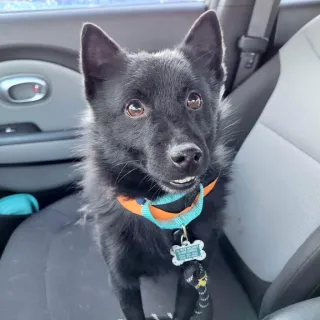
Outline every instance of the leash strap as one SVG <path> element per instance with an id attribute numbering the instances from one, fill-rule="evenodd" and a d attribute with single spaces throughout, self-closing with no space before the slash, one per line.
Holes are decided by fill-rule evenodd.
<path id="1" fill-rule="evenodd" d="M 195 320 L 208 319 L 213 317 L 208 315 L 212 312 L 210 306 L 211 301 L 210 299 L 209 290 L 207 285 L 208 277 L 206 272 L 201 263 L 197 261 L 193 261 L 187 265 L 184 270 L 184 275 L 185 281 L 196 289 L 198 293 L 198 298 L 194 313 L 190 320 Z"/>

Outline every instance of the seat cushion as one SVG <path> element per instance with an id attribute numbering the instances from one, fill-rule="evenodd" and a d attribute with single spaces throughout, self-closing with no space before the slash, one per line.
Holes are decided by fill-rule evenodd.
<path id="1" fill-rule="evenodd" d="M 0 262 L 0 301 L 1 319 L 10 320 L 82 320 L 121 319 L 123 316 L 116 299 L 111 292 L 108 281 L 108 271 L 94 241 L 88 224 L 84 225 L 79 222 L 80 215 L 77 211 L 81 204 L 80 199 L 76 196 L 69 196 L 28 219 L 18 228 L 10 240 Z M 224 320 L 257 319 L 250 305 L 246 296 L 219 254 L 217 255 L 212 272 L 211 290 L 217 317 Z M 144 306 L 147 315 L 154 314 L 164 315 L 173 311 L 175 297 L 176 275 L 169 275 L 156 282 L 149 280 L 143 280 L 142 291 Z"/>

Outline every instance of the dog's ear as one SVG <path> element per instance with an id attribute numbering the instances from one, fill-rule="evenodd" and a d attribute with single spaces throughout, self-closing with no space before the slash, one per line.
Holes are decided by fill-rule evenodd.
<path id="1" fill-rule="evenodd" d="M 95 85 L 100 81 L 109 78 L 120 66 L 124 64 L 126 55 L 119 45 L 97 26 L 93 24 L 87 23 L 82 27 L 81 38 L 80 67 L 84 76 L 85 84 L 85 90 L 87 97 L 91 97 L 94 93 Z"/>
<path id="2" fill-rule="evenodd" d="M 192 63 L 196 63 L 215 73 L 216 78 L 223 80 L 225 76 L 224 57 L 225 50 L 222 32 L 219 21 L 215 11 L 209 10 L 202 14 L 195 22 L 191 28 L 180 46 L 180 48 Z"/>

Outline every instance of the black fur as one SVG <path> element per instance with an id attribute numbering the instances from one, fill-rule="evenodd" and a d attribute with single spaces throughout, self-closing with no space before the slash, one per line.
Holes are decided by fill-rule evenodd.
<path id="1" fill-rule="evenodd" d="M 170 181 L 180 179 L 190 175 L 199 177 L 195 186 L 186 190 L 190 198 L 206 175 L 210 173 L 213 179 L 220 171 L 220 179 L 218 185 L 205 201 L 203 213 L 187 227 L 193 237 L 204 241 L 207 254 L 212 252 L 212 235 L 221 225 L 225 194 L 225 184 L 228 178 L 228 156 L 224 137 L 219 125 L 224 111 L 221 99 L 223 93 L 225 77 L 223 40 L 218 20 L 214 11 L 208 11 L 197 20 L 182 43 L 174 49 L 151 54 L 144 52 L 133 54 L 127 53 L 99 28 L 90 24 L 84 25 L 82 33 L 81 64 L 84 79 L 86 99 L 91 107 L 84 120 L 85 140 L 82 152 L 83 159 L 84 178 L 82 182 L 83 194 L 86 204 L 84 208 L 85 214 L 94 215 L 99 246 L 110 270 L 110 279 L 123 311 L 128 320 L 144 320 L 140 290 L 140 276 L 154 277 L 177 268 L 171 262 L 170 249 L 174 242 L 173 232 L 160 229 L 144 218 L 127 212 L 116 200 L 117 195 L 153 199 L 167 192 L 176 192 L 181 191 L 171 186 Z M 173 146 L 188 142 L 192 142 L 200 148 L 203 154 L 202 164 L 195 168 L 180 169 L 173 165 L 168 155 L 168 150 Z M 178 291 L 174 319 L 181 320 L 190 320 L 197 298 L 196 291 L 180 280 Z M 132 99 L 139 99 L 145 105 L 145 114 L 138 118 L 129 118 L 125 111 L 126 105 Z M 192 110 L 186 106 L 187 95 L 194 90 L 202 96 L 202 107 L 198 110 Z M 210 260 L 209 256 L 205 261 L 206 268 Z"/>

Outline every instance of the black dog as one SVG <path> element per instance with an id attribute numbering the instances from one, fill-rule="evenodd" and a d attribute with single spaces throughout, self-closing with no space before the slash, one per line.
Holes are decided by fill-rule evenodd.
<path id="1" fill-rule="evenodd" d="M 220 126 L 226 104 L 222 103 L 225 77 L 223 39 L 221 29 L 215 12 L 209 10 L 197 20 L 181 44 L 174 49 L 155 53 L 142 52 L 135 54 L 128 54 L 100 29 L 92 24 L 86 24 L 82 31 L 81 65 L 84 78 L 85 96 L 91 107 L 85 120 L 85 146 L 83 153 L 84 178 L 82 183 L 86 214 L 92 214 L 95 218 L 99 244 L 110 271 L 110 279 L 124 314 L 128 320 L 144 320 L 139 281 L 141 276 L 153 277 L 177 267 L 172 264 L 171 248 L 175 243 L 174 230 L 163 230 L 145 218 L 127 211 L 117 200 L 117 196 L 152 200 L 167 194 L 184 193 L 185 197 L 169 212 L 179 212 L 193 201 L 201 183 L 205 185 L 212 181 L 220 174 L 216 187 L 205 199 L 202 214 L 188 225 L 188 234 L 194 239 L 201 239 L 204 243 L 207 257 L 203 262 L 204 269 L 208 269 L 214 231 L 221 227 L 221 212 L 224 206 L 225 186 L 228 177 L 229 155 Z M 174 320 L 189 320 L 192 316 L 197 300 L 197 292 L 181 278 L 178 287 Z"/>

